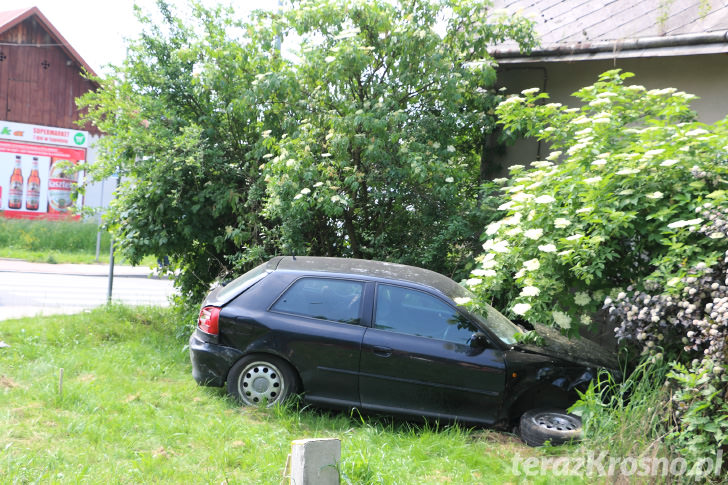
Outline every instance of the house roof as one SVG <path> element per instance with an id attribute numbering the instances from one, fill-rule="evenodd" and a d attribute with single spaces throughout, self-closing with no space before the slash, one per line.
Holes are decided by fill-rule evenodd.
<path id="1" fill-rule="evenodd" d="M 0 34 L 5 33 L 24 21 L 34 16 L 42 27 L 68 56 L 81 67 L 82 67 L 92 75 L 96 77 L 96 74 L 90 66 L 78 53 L 58 31 L 40 11 L 37 7 L 7 11 L 0 12 Z"/>
<path id="2" fill-rule="evenodd" d="M 504 10 L 510 14 L 519 13 L 533 19 L 541 44 L 528 55 L 528 61 L 580 60 L 621 57 L 646 57 L 703 54 L 728 52 L 728 4 L 724 2 L 707 2 L 703 0 L 494 0 L 494 8 Z M 515 43 L 504 43 L 494 48 L 489 52 L 501 62 L 526 62 L 525 54 L 520 53 Z"/>

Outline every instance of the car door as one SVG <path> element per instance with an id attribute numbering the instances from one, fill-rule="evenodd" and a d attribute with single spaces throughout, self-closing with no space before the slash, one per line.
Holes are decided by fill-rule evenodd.
<path id="1" fill-rule="evenodd" d="M 270 307 L 270 320 L 277 329 L 276 340 L 281 346 L 283 352 L 299 371 L 307 400 L 339 407 L 359 406 L 358 379 L 359 358 L 365 327 L 361 325 L 362 310 L 366 297 L 366 282 L 338 278 L 306 276 L 294 281 Z"/>
<path id="2" fill-rule="evenodd" d="M 495 421 L 504 389 L 505 371 L 503 351 L 493 345 L 471 345 L 471 336 L 480 330 L 446 301 L 435 294 L 409 287 L 378 283 L 376 290 L 372 327 L 367 329 L 363 337 L 360 370 L 360 392 L 362 407 L 372 411 L 406 414 L 436 418 L 459 418 L 466 421 L 490 424 Z"/>

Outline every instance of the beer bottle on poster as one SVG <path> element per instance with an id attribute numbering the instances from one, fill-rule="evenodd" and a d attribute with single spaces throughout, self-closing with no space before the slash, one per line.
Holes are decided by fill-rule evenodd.
<path id="1" fill-rule="evenodd" d="M 33 157 L 33 162 L 32 169 L 27 182 L 26 203 L 26 210 L 39 210 L 40 194 L 40 179 L 38 167 L 39 164 L 38 157 Z"/>
<path id="2" fill-rule="evenodd" d="M 20 154 L 15 156 L 15 168 L 11 174 L 8 195 L 8 209 L 22 209 L 23 188 L 22 163 Z"/>
<path id="3" fill-rule="evenodd" d="M 74 181 L 71 177 L 68 169 L 66 168 L 69 163 L 68 160 L 53 158 L 50 165 L 48 184 L 48 199 L 49 213 L 59 213 L 67 212 L 72 203 L 71 195 Z"/>

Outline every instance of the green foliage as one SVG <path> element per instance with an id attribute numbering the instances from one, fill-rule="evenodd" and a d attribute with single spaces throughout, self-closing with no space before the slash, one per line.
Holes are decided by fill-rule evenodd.
<path id="1" fill-rule="evenodd" d="M 667 388 L 664 384 L 669 368 L 665 362 L 659 362 L 657 366 L 645 360 L 621 379 L 617 379 L 609 372 L 602 370 L 583 393 L 579 392 L 579 399 L 569 410 L 583 418 L 584 444 L 587 449 L 605 450 L 613 457 L 643 456 L 658 453 L 665 454 L 669 452 L 659 442 L 667 429 L 664 412 L 664 404 L 667 400 Z"/>
<path id="2" fill-rule="evenodd" d="M 685 465 L 679 477 L 680 483 L 725 483 L 725 467 L 718 454 L 721 447 L 725 446 L 728 427 L 728 408 L 724 396 L 727 380 L 722 371 L 715 372 L 713 364 L 708 361 L 693 365 L 691 369 L 677 363 L 645 358 L 623 381 L 617 381 L 608 373 L 602 372 L 569 411 L 581 415 L 584 425 L 583 448 L 597 454 L 604 452 L 609 458 L 646 460 L 647 468 L 653 471 L 652 477 L 666 475 L 671 466 L 660 465 L 661 461 L 666 464 L 682 459 Z"/>
<path id="3" fill-rule="evenodd" d="M 632 74 L 614 70 L 601 75 L 598 82 L 575 93 L 584 105 L 570 109 L 558 103 L 545 103 L 549 95 L 532 88 L 501 103 L 497 109 L 506 130 L 531 135 L 549 143 L 555 151 L 546 160 L 533 162 L 529 169 L 519 165 L 511 167 L 512 178 L 504 189 L 507 201 L 500 208 L 506 216 L 486 229 L 485 254 L 479 257 L 480 267 L 473 271 L 470 286 L 484 299 L 498 298 L 503 307 L 511 305 L 511 312 L 533 322 L 548 323 L 574 335 L 580 325 L 587 325 L 608 294 L 615 294 L 631 285 L 641 289 L 649 280 L 675 285 L 693 265 L 713 263 L 723 253 L 725 243 L 720 233 L 708 238 L 696 231 L 705 200 L 719 207 L 726 203 L 728 125 L 725 120 L 710 126 L 695 122 L 688 102 L 694 97 L 671 88 L 647 91 L 644 87 L 624 83 Z"/>
<path id="4" fill-rule="evenodd" d="M 701 361 L 694 361 L 689 368 L 682 364 L 675 362 L 668 376 L 675 384 L 676 389 L 671 402 L 672 419 L 675 424 L 675 430 L 667 436 L 667 441 L 683 456 L 691 463 L 697 463 L 706 458 L 715 459 L 719 450 L 724 449 L 728 443 L 728 377 L 723 366 L 709 358 Z"/>
<path id="5" fill-rule="evenodd" d="M 282 129 L 277 114 L 270 114 L 281 94 L 288 89 L 287 75 L 281 73 L 283 62 L 273 48 L 274 35 L 271 29 L 246 25 L 234 20 L 232 12 L 219 8 L 210 11 L 195 5 L 193 25 L 187 25 L 174 15 L 166 3 L 160 0 L 161 22 L 139 15 L 145 29 L 141 37 L 130 45 L 127 59 L 109 78 L 99 80 L 102 89 L 82 97 L 80 104 L 88 109 L 88 118 L 106 134 L 100 141 L 101 170 L 96 169 L 95 176 L 102 177 L 117 174 L 123 177 L 109 216 L 121 250 L 134 264 L 146 255 L 169 256 L 174 268 L 183 269 L 176 281 L 186 295 L 198 295 L 206 290 L 210 282 L 239 264 L 245 268 L 266 258 L 272 246 L 266 236 L 268 228 L 260 216 L 265 188 L 258 166 L 260 158 L 265 152 L 263 132 Z M 240 252 L 245 253 L 240 258 L 227 259 Z"/>
<path id="6" fill-rule="evenodd" d="M 469 283 L 483 297 L 497 297 L 514 303 L 510 311 L 531 321 L 547 322 L 573 335 L 603 303 L 608 308 L 619 338 L 634 343 L 645 357 L 634 372 L 620 383 L 605 375 L 590 386 L 573 409 L 583 415 L 587 441 L 596 444 L 609 435 L 609 454 L 623 456 L 648 454 L 664 438 L 670 449 L 659 453 L 684 457 L 693 473 L 704 459 L 713 458 L 726 441 L 725 367 L 726 327 L 725 241 L 728 231 L 726 192 L 728 180 L 728 121 L 708 125 L 697 123 L 688 103 L 694 97 L 671 88 L 651 90 L 624 82 L 633 75 L 615 70 L 603 74 L 597 83 L 574 93 L 584 104 L 577 109 L 547 102 L 547 95 L 530 88 L 504 102 L 497 108 L 507 132 L 531 134 L 549 143 L 555 151 L 544 161 L 532 162 L 532 169 L 513 166 L 513 178 L 505 188 L 508 200 L 500 207 L 507 216 L 486 228 L 485 252 Z M 698 354 L 707 357 L 688 368 L 676 360 L 667 366 L 665 356 L 686 361 Z M 669 366 L 674 395 L 664 384 Z"/>
<path id="7" fill-rule="evenodd" d="M 414 2 L 301 1 L 282 12 L 256 12 L 248 23 L 234 20 L 232 13 L 222 9 L 208 10 L 194 3 L 192 21 L 181 21 L 162 0 L 158 2 L 161 20 L 139 16 L 146 30 L 131 44 L 127 60 L 108 79 L 100 79 L 101 89 L 81 98 L 90 120 L 106 134 L 101 141 L 102 170 L 96 176 L 120 175 L 124 177 L 109 217 L 123 252 L 134 262 L 146 255 L 169 256 L 174 268 L 181 270 L 177 282 L 185 295 L 198 297 L 216 277 L 247 269 L 274 254 L 286 253 L 364 257 L 416 264 L 451 274 L 461 273 L 476 250 L 478 229 L 491 220 L 492 187 L 481 189 L 483 155 L 489 134 L 495 124 L 493 109 L 501 99 L 493 89 L 495 70 L 486 53 L 486 45 L 511 38 L 527 49 L 535 43 L 530 23 L 522 18 L 493 15 L 486 3 L 469 0 Z M 302 46 L 296 61 L 285 60 L 276 48 L 277 40 L 295 32 Z M 444 37 L 435 31 L 440 18 L 449 19 Z"/>
<path id="8" fill-rule="evenodd" d="M 303 96 L 297 107 L 300 125 L 280 139 L 265 167 L 268 180 L 266 209 L 269 216 L 279 219 L 283 246 L 293 252 L 382 259 L 420 265 L 452 275 L 474 251 L 477 241 L 472 235 L 492 216 L 478 205 L 479 157 L 472 150 L 494 126 L 492 111 L 499 99 L 494 90 L 495 74 L 493 62 L 483 57 L 490 43 L 516 37 L 527 47 L 533 44 L 529 23 L 520 18 L 495 20 L 485 2 L 363 2 L 333 1 L 329 2 L 303 2 L 285 15 L 286 22 L 301 38 L 301 52 L 296 77 Z M 436 33 L 436 23 L 448 8 L 451 12 L 445 36 Z"/>
<path id="9" fill-rule="evenodd" d="M 517 342 L 525 344 L 530 344 L 538 346 L 543 346 L 545 343 L 544 338 L 535 331 L 531 330 L 523 333 L 515 333 L 514 337 Z"/>

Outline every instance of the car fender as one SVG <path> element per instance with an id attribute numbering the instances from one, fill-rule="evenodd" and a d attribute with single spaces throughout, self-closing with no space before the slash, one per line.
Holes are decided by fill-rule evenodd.
<path id="1" fill-rule="evenodd" d="M 506 362 L 507 374 L 505 400 L 503 404 L 503 420 L 511 421 L 528 409 L 548 407 L 556 407 L 564 409 L 572 404 L 578 397 L 577 390 L 582 391 L 597 374 L 594 368 L 577 365 L 547 356 L 518 350 L 511 350 L 506 353 Z"/>

